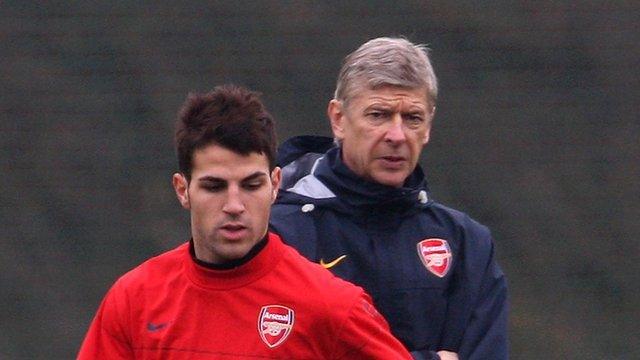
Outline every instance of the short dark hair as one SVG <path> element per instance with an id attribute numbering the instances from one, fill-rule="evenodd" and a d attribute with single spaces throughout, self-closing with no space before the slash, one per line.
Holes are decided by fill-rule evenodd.
<path id="1" fill-rule="evenodd" d="M 193 155 L 195 151 L 211 144 L 216 144 L 242 155 L 247 155 L 253 152 L 266 155 L 271 171 L 275 168 L 276 161 L 275 157 L 277 143 L 273 119 L 260 100 L 260 94 L 236 85 L 222 85 L 216 87 L 210 92 L 202 94 L 190 93 L 178 114 L 175 136 L 175 140 L 180 172 L 190 181 L 193 162 Z"/>

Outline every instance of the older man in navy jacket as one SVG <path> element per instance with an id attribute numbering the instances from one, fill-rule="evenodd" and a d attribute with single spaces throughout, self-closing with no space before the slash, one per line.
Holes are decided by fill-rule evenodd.
<path id="1" fill-rule="evenodd" d="M 428 143 L 437 97 L 437 81 L 425 47 L 400 38 L 378 38 L 368 42 L 346 57 L 338 79 L 334 98 L 329 103 L 328 114 L 335 139 L 310 136 L 293 138 L 283 144 L 279 150 L 278 161 L 283 170 L 282 190 L 272 211 L 271 228 L 307 257 L 321 264 L 339 276 L 363 287 L 373 296 L 376 305 L 388 320 L 394 333 L 410 350 L 415 359 L 507 359 L 507 288 L 504 274 L 496 262 L 493 240 L 488 229 L 465 214 L 440 204 L 431 199 L 423 172 L 418 164 L 421 149 Z"/>

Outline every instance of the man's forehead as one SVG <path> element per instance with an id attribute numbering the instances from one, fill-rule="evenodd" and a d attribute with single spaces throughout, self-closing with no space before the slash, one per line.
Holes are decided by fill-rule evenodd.
<path id="1" fill-rule="evenodd" d="M 372 88 L 368 88 L 356 93 L 353 99 L 364 101 L 371 103 L 379 102 L 386 103 L 396 103 L 400 101 L 426 109 L 429 103 L 426 88 L 411 88 L 392 86 L 381 86 L 383 87 Z"/>
<path id="2" fill-rule="evenodd" d="M 246 163 L 238 163 L 237 166 L 222 166 L 218 164 L 201 164 L 202 166 L 194 167 L 193 176 L 196 179 L 204 181 L 211 180 L 238 181 L 263 177 L 269 177 L 269 169 L 265 166 L 256 166 Z"/>
<path id="3" fill-rule="evenodd" d="M 195 150 L 193 156 L 193 172 L 215 173 L 222 177 L 232 175 L 235 177 L 249 176 L 256 172 L 269 173 L 269 161 L 266 155 L 262 153 L 252 152 L 245 154 L 241 154 L 229 149 L 216 144 L 211 144 L 202 148 Z"/>
<path id="4" fill-rule="evenodd" d="M 225 182 L 232 181 L 249 181 L 264 178 L 268 178 L 268 174 L 266 172 L 259 170 L 255 170 L 257 171 L 246 173 L 235 173 L 210 171 L 206 171 L 198 173 L 196 180 L 202 182 L 215 182 L 220 181 Z"/>

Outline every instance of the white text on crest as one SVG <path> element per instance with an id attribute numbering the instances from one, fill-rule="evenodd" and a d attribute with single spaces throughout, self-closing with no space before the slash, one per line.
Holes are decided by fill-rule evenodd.
<path id="1" fill-rule="evenodd" d="M 442 245 L 438 246 L 425 247 L 423 248 L 423 252 L 430 252 L 443 251 L 447 251 L 447 247 Z"/>
<path id="2" fill-rule="evenodd" d="M 282 321 L 289 322 L 289 315 L 276 314 L 270 313 L 267 311 L 264 316 L 265 319 L 269 319 Z"/>

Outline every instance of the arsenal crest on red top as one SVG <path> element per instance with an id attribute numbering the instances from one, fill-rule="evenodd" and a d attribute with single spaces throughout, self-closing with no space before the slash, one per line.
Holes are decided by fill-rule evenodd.
<path id="1" fill-rule="evenodd" d="M 294 311 L 287 307 L 280 305 L 268 305 L 262 307 L 258 321 L 258 328 L 260 336 L 264 343 L 271 348 L 273 348 L 283 343 L 291 332 L 294 322 Z"/>
<path id="2" fill-rule="evenodd" d="M 420 241 L 417 245 L 417 249 L 420 259 L 426 268 L 435 275 L 441 278 L 447 274 L 450 268 L 452 255 L 450 248 L 446 240 L 435 238 L 430 238 Z"/>

